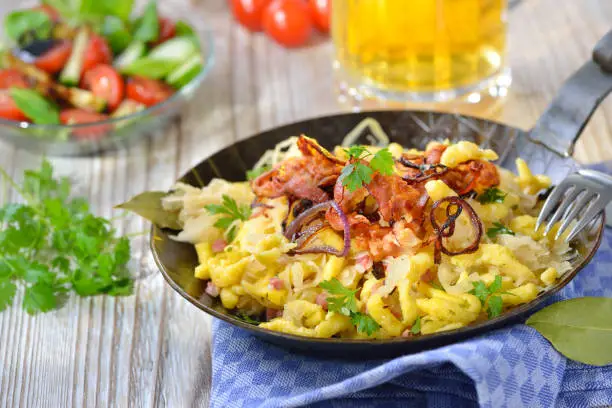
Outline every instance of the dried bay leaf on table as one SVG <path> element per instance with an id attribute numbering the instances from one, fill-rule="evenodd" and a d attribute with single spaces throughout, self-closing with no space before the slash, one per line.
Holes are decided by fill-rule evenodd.
<path id="1" fill-rule="evenodd" d="M 126 202 L 115 206 L 115 208 L 131 211 L 148 220 L 159 227 L 163 228 L 167 228 L 175 230 L 182 230 L 183 226 L 179 222 L 178 212 L 170 211 L 163 208 L 162 203 L 162 199 L 169 193 L 158 191 L 149 191 L 138 195 Z"/>
<path id="2" fill-rule="evenodd" d="M 568 358 L 582 363 L 600 366 L 612 364 L 612 298 L 598 297 L 583 297 L 563 301 L 553 304 L 541 310 L 533 315 L 527 320 L 526 324 L 534 328 L 550 341 L 555 349 Z"/>

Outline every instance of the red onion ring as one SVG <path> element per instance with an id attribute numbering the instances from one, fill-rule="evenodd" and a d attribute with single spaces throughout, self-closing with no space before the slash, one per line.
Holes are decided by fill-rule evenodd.
<path id="1" fill-rule="evenodd" d="M 430 214 L 430 220 L 436 236 L 435 249 L 435 262 L 440 264 L 440 252 L 450 256 L 476 252 L 478 250 L 483 231 L 481 222 L 473 208 L 464 200 L 458 197 L 446 197 L 435 202 L 432 206 Z M 476 239 L 467 247 L 457 251 L 452 251 L 445 247 L 443 243 L 443 238 L 447 238 L 453 235 L 455 230 L 455 222 L 465 209 L 470 218 L 472 224 L 476 231 Z M 441 226 L 436 219 L 435 215 L 435 211 L 439 206 L 447 201 L 449 204 L 446 208 L 446 220 Z M 451 209 L 456 208 L 454 212 Z"/>
<path id="2" fill-rule="evenodd" d="M 285 237 L 293 242 L 298 242 L 298 246 L 300 247 L 307 243 L 316 233 L 324 227 L 323 223 L 309 227 L 304 231 L 302 236 L 297 236 L 301 226 L 309 223 L 322 212 L 327 210 L 331 207 L 337 212 L 343 224 L 344 240 L 344 244 L 342 250 L 337 249 L 329 246 L 317 246 L 306 248 L 296 248 L 291 251 L 294 254 L 319 253 L 328 253 L 339 257 L 343 257 L 347 256 L 350 250 L 350 225 L 346 215 L 335 201 L 331 200 L 314 206 L 305 211 L 292 221 L 284 233 Z"/>
<path id="3" fill-rule="evenodd" d="M 295 241 L 295 235 L 299 230 L 301 226 L 307 224 L 315 218 L 320 213 L 328 210 L 331 205 L 331 201 L 327 201 L 313 206 L 302 213 L 291 222 L 287 227 L 284 233 L 284 236 L 291 241 Z"/>

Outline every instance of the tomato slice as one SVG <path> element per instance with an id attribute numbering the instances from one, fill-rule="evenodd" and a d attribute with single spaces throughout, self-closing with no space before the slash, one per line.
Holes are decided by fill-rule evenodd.
<path id="1" fill-rule="evenodd" d="M 234 17 L 240 24 L 252 31 L 262 31 L 262 18 L 264 11 L 269 4 L 271 0 L 231 0 L 231 6 Z"/>
<path id="2" fill-rule="evenodd" d="M 89 40 L 85 53 L 83 62 L 82 71 L 84 73 L 99 64 L 112 64 L 112 53 L 110 48 L 105 39 L 95 34 L 92 34 Z"/>
<path id="3" fill-rule="evenodd" d="M 302 0 L 274 0 L 267 8 L 264 13 L 263 20 L 263 27 L 265 32 L 276 41 L 282 45 L 289 47 L 296 47 L 305 44 L 311 35 L 312 31 L 312 21 L 307 4 Z"/>
<path id="4" fill-rule="evenodd" d="M 25 115 L 17 106 L 10 95 L 9 90 L 0 90 L 0 117 L 5 119 L 17 121 L 28 121 L 28 119 Z"/>
<path id="5" fill-rule="evenodd" d="M 112 111 L 116 109 L 124 98 L 125 89 L 125 85 L 122 77 L 112 66 L 104 64 L 100 64 L 91 69 L 84 74 L 82 82 L 82 87 L 90 90 L 96 95 L 106 100 L 108 109 Z"/>
<path id="6" fill-rule="evenodd" d="M 164 17 L 159 17 L 159 36 L 157 41 L 152 44 L 154 46 L 158 45 L 174 37 L 176 33 L 176 27 L 175 23 L 171 19 Z"/>
<path id="7" fill-rule="evenodd" d="M 60 18 L 60 14 L 59 13 L 55 8 L 51 6 L 46 4 L 43 4 L 32 8 L 32 10 L 42 11 L 43 12 L 48 15 L 49 18 L 54 22 L 59 22 Z"/>
<path id="8" fill-rule="evenodd" d="M 126 94 L 128 99 L 132 99 L 149 107 L 157 104 L 169 98 L 174 93 L 174 89 L 162 82 L 152 79 L 136 76 L 127 79 Z"/>
<path id="9" fill-rule="evenodd" d="M 62 124 L 68 125 L 93 123 L 108 119 L 108 116 L 100 113 L 92 112 L 80 109 L 66 109 L 60 112 L 60 120 Z M 72 134 L 76 139 L 83 140 L 97 140 L 105 136 L 106 133 L 111 130 L 111 125 L 93 125 L 80 129 L 76 129 L 72 130 Z"/>
<path id="10" fill-rule="evenodd" d="M 48 51 L 36 59 L 34 63 L 36 67 L 50 74 L 55 74 L 61 71 L 69 59 L 72 49 L 72 43 L 69 41 L 64 41 L 54 46 Z"/>
<path id="11" fill-rule="evenodd" d="M 6 89 L 14 87 L 19 88 L 28 88 L 28 82 L 26 76 L 22 74 L 22 73 L 15 69 L 2 69 L 0 72 L 0 89 Z"/>
<path id="12" fill-rule="evenodd" d="M 330 28 L 330 22 L 331 0 L 309 0 L 309 5 L 312 18 L 314 23 L 318 30 L 324 33 L 328 33 Z"/>

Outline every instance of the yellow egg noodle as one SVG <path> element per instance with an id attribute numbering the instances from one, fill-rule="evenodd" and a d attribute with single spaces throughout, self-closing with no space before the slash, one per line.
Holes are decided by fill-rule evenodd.
<path id="1" fill-rule="evenodd" d="M 206 187 L 198 188 L 179 183 L 162 203 L 167 209 L 180 210 L 180 219 L 185 228 L 174 239 L 195 245 L 199 261 L 194 273 L 197 278 L 209 281 L 207 292 L 218 298 L 224 307 L 245 316 L 264 317 L 259 327 L 291 334 L 310 337 L 374 338 L 381 339 L 428 334 L 460 328 L 490 318 L 494 305 L 504 310 L 530 301 L 571 269 L 567 261 L 571 248 L 562 240 L 554 241 L 555 227 L 548 235 L 534 229 L 539 203 L 537 194 L 551 185 L 547 176 L 533 175 L 524 161 L 517 158 L 518 175 L 496 166 L 498 181 L 493 190 L 464 194 L 451 188 L 441 176 L 422 180 L 422 194 L 425 199 L 423 228 L 430 232 L 429 217 L 433 202 L 461 196 L 478 217 L 483 232 L 474 250 L 454 255 L 436 252 L 435 235 L 429 242 L 412 234 L 398 236 L 399 226 L 414 223 L 409 214 L 390 223 L 382 219 L 371 221 L 392 232 L 391 239 L 407 244 L 389 256 L 373 262 L 375 255 L 358 244 L 355 236 L 351 235 L 351 246 L 346 257 L 331 252 L 297 253 L 299 243 L 285 236 L 291 204 L 289 195 L 260 198 L 247 220 L 234 219 L 225 230 L 215 226 L 222 215 L 206 210 L 210 204 L 221 205 L 224 196 L 232 198 L 238 207 L 250 206 L 256 198 L 252 182 L 231 182 L 215 178 Z M 438 167 L 448 171 L 466 167 L 470 163 L 487 163 L 498 158 L 496 153 L 466 141 L 452 143 L 441 143 Z M 374 320 L 377 330 L 368 333 L 359 329 L 349 313 L 329 310 L 329 294 L 320 284 L 336 280 L 354 296 L 356 311 Z M 473 241 L 475 232 L 467 210 L 454 217 L 454 232 L 443 237 L 448 248 L 466 248 Z M 298 158 L 304 154 L 296 147 L 297 138 L 290 138 L 263 156 L 256 167 L 266 166 L 282 169 L 288 158 Z M 343 248 L 343 232 L 331 228 L 321 228 L 315 239 L 331 248 Z M 426 156 L 437 146 L 430 145 L 425 151 L 404 148 L 392 142 L 386 147 L 394 159 Z M 374 166 L 372 155 L 381 148 L 368 146 L 364 155 L 349 163 Z M 342 147 L 333 150 L 335 159 L 346 161 L 349 153 Z M 421 165 L 419 176 L 432 168 Z M 386 136 L 378 136 L 378 142 L 387 143 Z M 493 194 L 493 199 L 481 199 L 487 194 Z M 351 133 L 349 143 L 356 137 Z"/>

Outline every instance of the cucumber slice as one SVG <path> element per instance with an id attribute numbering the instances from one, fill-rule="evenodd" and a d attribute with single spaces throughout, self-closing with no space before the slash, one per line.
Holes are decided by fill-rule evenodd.
<path id="1" fill-rule="evenodd" d="M 198 52 L 198 48 L 193 38 L 188 36 L 181 37 L 176 37 L 168 40 L 154 48 L 146 57 L 150 59 L 157 60 L 180 62 L 186 61 L 190 57 Z"/>
<path id="2" fill-rule="evenodd" d="M 160 60 L 150 59 L 149 57 L 145 57 L 136 60 L 127 66 L 121 68 L 120 72 L 125 75 L 135 75 L 155 79 L 159 79 L 163 78 L 176 68 L 179 62 L 168 60 Z"/>
<path id="3" fill-rule="evenodd" d="M 139 59 L 144 55 L 146 51 L 146 47 L 144 43 L 139 41 L 134 41 L 117 57 L 114 63 L 115 68 L 120 69 L 130 65 L 134 62 Z"/>
<path id="4" fill-rule="evenodd" d="M 176 88 L 180 88 L 188 83 L 199 74 L 203 67 L 202 62 L 200 55 L 194 55 L 174 70 L 167 76 L 166 81 L 167 83 Z"/>
<path id="5" fill-rule="evenodd" d="M 59 77 L 60 82 L 68 86 L 75 86 L 79 83 L 86 49 L 89 41 L 89 32 L 87 28 L 81 28 L 76 34 L 71 54 Z"/>

